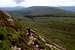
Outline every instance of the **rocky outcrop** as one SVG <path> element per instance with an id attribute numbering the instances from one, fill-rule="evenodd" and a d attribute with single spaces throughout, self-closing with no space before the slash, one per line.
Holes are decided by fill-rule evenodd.
<path id="1" fill-rule="evenodd" d="M 40 46 L 36 43 L 35 42 L 37 38 L 33 35 L 36 34 L 36 31 L 35 33 L 32 31 L 30 31 L 30 28 L 29 30 L 30 32 L 27 32 L 28 37 L 29 36 L 29 40 L 28 45 L 32 47 L 33 49 L 34 50 L 46 50 L 38 47 Z M 44 43 L 47 47 L 49 47 L 50 50 L 66 50 L 66 49 L 54 43 L 50 44 L 47 43 L 45 39 L 40 36 L 38 36 Z M 30 35 L 28 35 L 28 34 L 29 34 Z"/>

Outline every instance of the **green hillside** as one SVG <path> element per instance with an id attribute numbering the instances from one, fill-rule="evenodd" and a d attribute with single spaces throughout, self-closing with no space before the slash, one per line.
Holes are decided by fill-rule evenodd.
<path id="1" fill-rule="evenodd" d="M 47 16 L 40 17 L 42 16 L 38 17 L 39 16 L 35 17 L 31 17 L 33 18 L 27 17 L 17 17 L 19 16 L 15 17 L 15 16 L 13 17 L 1 11 L 0 12 L 0 50 L 11 50 L 13 46 L 14 47 L 21 48 L 23 50 L 31 50 L 35 49 L 35 50 L 39 49 L 48 50 L 66 50 L 64 49 L 69 50 L 75 50 L 75 42 L 74 44 L 75 40 L 75 18 L 73 17 L 67 16 L 69 17 L 60 17 L 62 16 L 58 17 L 50 16 L 51 17 Z M 34 33 L 32 37 L 36 39 L 37 40 L 32 40 L 28 38 L 31 36 L 27 36 L 27 32 L 28 34 L 27 29 L 29 28 L 32 30 L 30 31 Z M 28 45 L 29 43 L 29 41 L 31 41 L 38 45 L 38 47 L 35 47 L 35 45 Z"/>
<path id="2" fill-rule="evenodd" d="M 10 15 L 2 11 L 0 11 L 0 50 L 19 50 L 17 49 L 24 50 L 56 50 L 60 49 L 58 50 L 64 49 L 62 50 L 66 49 L 62 46 L 59 47 L 58 43 L 56 46 L 54 42 L 54 45 L 52 41 L 52 43 L 50 43 L 43 38 L 42 35 L 40 35 L 42 31 L 40 30 L 41 31 L 36 30 L 37 28 L 33 28 L 36 26 L 32 27 L 33 23 L 32 25 L 33 21 L 31 19 L 27 19 L 27 18 L 23 19 L 25 18 L 20 18 L 20 19 L 15 17 L 15 18 L 10 16 Z M 25 20 L 26 19 L 26 22 L 24 22 Z M 40 28 L 38 26 L 39 30 Z"/>
<path id="3" fill-rule="evenodd" d="M 17 19 L 15 19 L 16 18 L 11 17 L 5 13 L 4 12 L 0 11 L 0 50 L 14 50 L 14 48 L 16 46 L 18 50 L 18 48 L 21 48 L 21 50 L 31 50 L 34 49 L 34 47 L 31 46 L 31 45 L 28 45 L 28 41 L 29 41 L 28 36 L 27 36 L 27 31 L 26 31 L 27 27 L 23 25 L 23 23 L 20 23 Z M 36 40 L 32 42 L 37 42 L 37 43 L 34 43 L 37 44 L 39 48 L 36 49 L 46 49 L 46 50 L 49 49 L 50 50 L 50 48 L 48 46 L 45 45 L 45 43 L 41 40 L 38 35 L 34 35 L 35 36 Z M 35 46 L 34 44 L 33 46 Z M 36 47 L 35 48 L 36 48 Z"/>
<path id="4" fill-rule="evenodd" d="M 50 43 L 55 43 L 66 48 L 66 50 L 75 50 L 75 42 L 74 44 L 75 40 L 75 18 L 73 17 L 49 17 L 45 16 L 47 17 L 33 17 L 33 19 L 28 18 L 26 17 L 17 19 L 22 23 L 24 23 L 25 26 L 28 26 L 32 28 L 37 31 L 38 35 L 39 34 L 47 40 L 45 41 L 48 41 Z"/>

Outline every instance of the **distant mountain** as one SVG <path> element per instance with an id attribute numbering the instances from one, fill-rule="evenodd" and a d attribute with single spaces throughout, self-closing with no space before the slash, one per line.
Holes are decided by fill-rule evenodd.
<path id="1" fill-rule="evenodd" d="M 62 8 L 66 11 L 70 11 L 75 12 L 75 6 L 66 6 Z"/>
<path id="2" fill-rule="evenodd" d="M 64 11 L 58 7 L 54 7 L 42 6 L 32 6 L 34 7 L 30 7 L 25 10 L 29 10 L 33 16 L 42 15 L 47 15 L 59 13 Z"/>
<path id="3" fill-rule="evenodd" d="M 5 11 L 13 11 L 20 10 L 26 7 L 16 6 L 18 7 L 0 7 L 0 10 Z"/>
<path id="4" fill-rule="evenodd" d="M 54 7 L 42 6 L 31 6 L 33 7 L 23 8 L 25 7 L 20 8 L 16 8 L 8 9 L 6 9 L 10 11 L 7 11 L 8 13 L 13 14 L 19 16 L 34 16 L 43 15 L 47 15 L 59 13 L 64 12 L 63 9 L 62 9 L 58 7 Z"/>

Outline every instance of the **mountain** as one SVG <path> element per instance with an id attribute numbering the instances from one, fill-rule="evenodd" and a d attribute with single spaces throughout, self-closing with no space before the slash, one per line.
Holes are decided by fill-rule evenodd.
<path id="1" fill-rule="evenodd" d="M 5 11 L 12 11 L 24 9 L 25 7 L 18 6 L 16 7 L 0 7 L 0 10 Z"/>
<path id="2" fill-rule="evenodd" d="M 28 35 L 27 34 L 26 32 L 27 32 L 27 29 L 23 27 L 21 27 L 25 25 L 21 25 L 22 23 L 19 23 L 19 21 L 16 21 L 13 18 L 9 16 L 7 14 L 2 11 L 0 11 L 0 50 L 34 50 L 35 49 L 35 50 L 38 50 L 39 49 L 41 50 L 41 49 L 46 49 L 46 50 L 49 49 L 50 50 L 50 48 L 49 47 L 45 45 L 45 43 L 42 41 L 41 40 L 38 35 L 36 35 L 30 32 L 31 34 Z M 38 47 L 36 47 L 36 44 Z M 30 40 L 29 38 L 31 38 Z M 33 40 L 35 38 L 35 40 Z M 33 45 L 32 43 L 34 43 Z M 31 31 L 31 30 L 30 30 Z M 28 33 L 29 33 L 29 32 Z M 31 34 L 32 34 L 32 35 Z M 33 36 L 32 36 L 33 35 Z M 35 42 L 35 43 L 34 42 Z M 40 43 L 39 43 L 40 42 Z"/>
<path id="3" fill-rule="evenodd" d="M 32 6 L 34 7 L 30 7 L 25 10 L 30 10 L 33 17 L 34 16 L 38 16 L 47 15 L 59 13 L 64 11 L 58 7 L 54 7 L 42 6 Z"/>
<path id="4" fill-rule="evenodd" d="M 2 11 L 0 11 L 0 46 L 1 46 L 0 50 L 14 50 L 16 48 L 18 50 L 18 49 L 21 50 L 75 50 L 75 21 L 74 23 L 75 19 L 75 18 L 71 17 L 52 17 L 54 16 L 50 17 L 45 17 L 47 16 L 41 17 L 34 17 L 34 21 L 33 21 L 29 18 L 24 17 L 20 18 L 16 17 L 13 17 L 6 13 Z"/>
<path id="5" fill-rule="evenodd" d="M 37 34 L 38 33 L 34 30 L 30 28 L 28 28 L 24 25 L 22 24 L 24 23 L 20 23 L 22 22 L 17 20 L 19 19 L 15 19 L 10 16 L 6 13 L 2 11 L 0 11 L 0 50 L 55 50 L 53 49 L 58 50 L 62 50 L 66 49 L 61 46 L 62 47 L 60 47 L 54 43 L 51 44 L 47 42 L 44 38 L 41 37 L 41 35 Z"/>
<path id="6" fill-rule="evenodd" d="M 64 10 L 67 11 L 75 12 L 75 6 L 67 6 L 63 7 Z"/>
<path id="7" fill-rule="evenodd" d="M 75 14 L 74 9 L 73 11 L 74 7 L 72 8 L 72 6 L 71 8 L 70 8 L 70 7 L 56 7 L 42 6 L 33 6 L 31 7 L 26 7 L 28 8 L 22 7 L 14 7 L 4 8 L 0 8 L 1 10 L 5 11 L 13 16 L 60 16 L 58 17 L 63 16 L 75 16 Z M 73 8 L 72 10 L 70 9 Z"/>
<path id="8" fill-rule="evenodd" d="M 64 12 L 63 9 L 62 9 L 58 7 L 54 7 L 42 6 L 31 6 L 33 7 L 23 8 L 18 10 L 14 10 L 8 11 L 6 12 L 19 16 L 37 16 L 44 15 L 48 15 L 53 14 L 60 13 Z M 10 10 L 10 9 L 9 8 L 9 10 Z"/>

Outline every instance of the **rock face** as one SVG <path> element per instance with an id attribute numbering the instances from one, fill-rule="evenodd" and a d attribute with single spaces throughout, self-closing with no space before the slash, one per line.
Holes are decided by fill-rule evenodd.
<path id="1" fill-rule="evenodd" d="M 21 48 L 17 48 L 17 46 L 13 46 L 15 47 L 11 47 L 11 50 L 21 50 Z"/>
<path id="2" fill-rule="evenodd" d="M 0 12 L 0 26 L 12 27 L 13 28 L 16 30 L 19 30 L 17 28 L 19 27 L 15 25 L 17 24 L 16 21 L 12 18 L 14 17 L 11 17 L 8 13 L 1 11 Z"/>
<path id="3" fill-rule="evenodd" d="M 11 22 L 13 25 L 14 21 L 11 17 L 12 16 L 10 16 L 6 13 L 2 11 L 0 11 L 0 25 L 9 25 L 7 24 L 11 25 Z"/>

